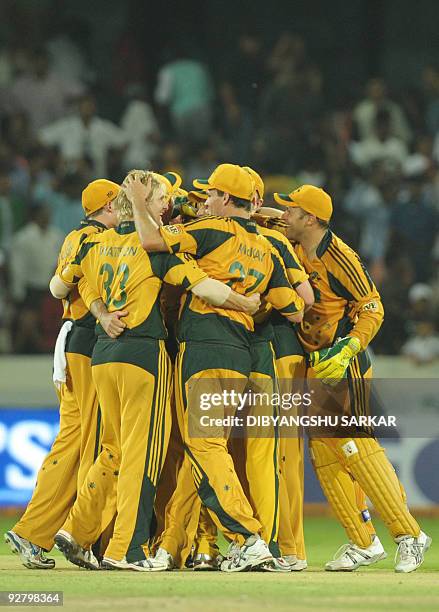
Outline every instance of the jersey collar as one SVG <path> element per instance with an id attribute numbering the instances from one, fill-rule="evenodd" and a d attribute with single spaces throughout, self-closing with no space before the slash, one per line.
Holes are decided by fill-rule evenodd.
<path id="1" fill-rule="evenodd" d="M 321 258 L 328 248 L 332 241 L 333 234 L 331 230 L 329 228 L 323 237 L 316 250 L 316 254 L 318 258 Z"/>
<path id="2" fill-rule="evenodd" d="M 103 230 L 109 229 L 104 224 L 96 220 L 92 219 L 82 219 L 80 223 L 80 227 L 93 226 Z"/>
<path id="3" fill-rule="evenodd" d="M 129 234 L 135 232 L 136 230 L 134 221 L 125 221 L 121 223 L 115 228 L 115 231 L 119 234 Z"/>
<path id="4" fill-rule="evenodd" d="M 231 216 L 233 217 L 228 217 L 232 220 L 233 220 L 243 227 L 247 231 L 251 233 L 258 233 L 257 230 L 257 226 L 255 222 L 253 220 L 241 217 L 237 217 Z"/>

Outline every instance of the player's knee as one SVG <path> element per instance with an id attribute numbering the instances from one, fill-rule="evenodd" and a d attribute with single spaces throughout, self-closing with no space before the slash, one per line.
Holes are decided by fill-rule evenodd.
<path id="1" fill-rule="evenodd" d="M 311 440 L 309 444 L 309 449 L 310 457 L 315 469 L 317 469 L 339 463 L 337 456 L 332 449 L 323 442 L 314 440 Z"/>

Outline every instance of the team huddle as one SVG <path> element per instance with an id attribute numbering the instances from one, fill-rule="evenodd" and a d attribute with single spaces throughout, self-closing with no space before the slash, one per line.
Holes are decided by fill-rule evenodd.
<path id="1" fill-rule="evenodd" d="M 333 208 L 330 196 L 322 189 L 306 184 L 289 194 L 274 193 L 279 208 L 264 207 L 264 182 L 257 172 L 250 168 L 221 163 L 207 180 L 194 180 L 195 191 L 184 191 L 177 173 L 158 174 L 152 171 L 132 170 L 120 186 L 104 178 L 91 182 L 81 194 L 86 219 L 66 237 L 49 290 L 64 303 L 63 324 L 55 347 L 54 376 L 60 403 L 60 431 L 40 470 L 32 498 L 21 520 L 4 537 L 27 568 L 52 569 L 56 562 L 45 555 L 56 545 L 69 562 L 84 568 L 154 572 L 190 567 L 196 570 L 292 572 L 308 567 L 303 529 L 304 435 L 282 435 L 273 418 L 270 426 L 234 437 L 232 427 L 197 428 L 194 419 L 199 389 L 217 398 L 229 393 L 243 394 L 254 385 L 285 393 L 313 388 L 319 390 L 313 400 L 319 410 L 331 409 L 344 385 L 343 414 L 354 417 L 369 416 L 369 385 L 372 369 L 367 349 L 385 316 L 378 291 L 358 257 L 329 227 Z M 421 565 L 431 542 L 408 509 L 404 489 L 371 428 L 358 426 L 336 435 L 310 435 L 309 449 L 315 472 L 331 509 L 346 532 L 348 541 L 325 566 L 326 571 L 349 571 L 378 562 L 388 556 L 375 532 L 365 498 L 369 498 L 397 545 L 395 572 L 412 572 Z M 230 545 L 222 556 L 216 542 L 220 531 Z M 215 413 L 230 416 L 230 405 L 218 404 Z"/>

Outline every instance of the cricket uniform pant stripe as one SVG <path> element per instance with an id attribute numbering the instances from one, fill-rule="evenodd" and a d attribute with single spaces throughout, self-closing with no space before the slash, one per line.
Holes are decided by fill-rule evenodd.
<path id="1" fill-rule="evenodd" d="M 94 461 L 96 460 L 101 450 L 101 433 L 102 435 L 101 426 L 101 422 L 102 418 L 100 406 L 98 406 L 97 413 L 97 420 L 96 431 L 95 440 L 94 457 Z"/>
<path id="2" fill-rule="evenodd" d="M 165 427 L 165 410 L 167 398 L 168 377 L 167 374 L 166 361 L 167 355 L 164 354 L 165 349 L 160 343 L 159 352 L 158 379 L 157 383 L 158 393 L 157 403 L 158 407 L 158 415 L 155 420 L 152 446 L 153 450 L 149 472 L 149 476 L 154 486 L 156 486 L 161 468 L 163 455 L 163 439 Z"/>
<path id="3" fill-rule="evenodd" d="M 208 479 L 207 474 L 205 474 L 193 455 L 185 445 L 185 449 L 193 466 L 194 466 L 201 472 L 202 476 L 201 480 L 197 486 L 198 493 L 204 505 L 215 513 L 222 526 L 230 532 L 241 534 L 244 538 L 248 538 L 252 533 L 227 513 L 222 507 L 214 490 L 211 486 Z"/>

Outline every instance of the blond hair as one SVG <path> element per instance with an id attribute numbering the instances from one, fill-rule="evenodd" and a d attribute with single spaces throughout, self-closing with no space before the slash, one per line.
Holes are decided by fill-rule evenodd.
<path id="1" fill-rule="evenodd" d="M 128 221 L 133 219 L 133 211 L 131 202 L 125 193 L 124 186 L 126 179 L 129 177 L 137 176 L 145 186 L 150 176 L 151 178 L 151 191 L 149 197 L 153 197 L 157 189 L 164 187 L 162 182 L 157 179 L 155 173 L 151 171 L 139 170 L 134 169 L 129 172 L 125 178 L 121 188 L 114 202 L 114 206 L 119 222 Z"/>

